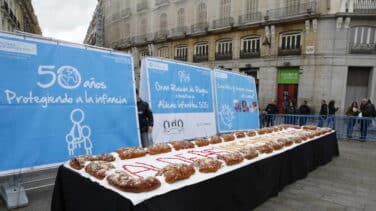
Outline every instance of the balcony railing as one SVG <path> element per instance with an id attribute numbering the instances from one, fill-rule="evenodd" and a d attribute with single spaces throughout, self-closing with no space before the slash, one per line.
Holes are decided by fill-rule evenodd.
<path id="1" fill-rule="evenodd" d="M 197 23 L 191 26 L 191 32 L 194 33 L 198 33 L 205 32 L 207 31 L 209 26 L 208 22 L 199 22 L 201 23 Z"/>
<path id="2" fill-rule="evenodd" d="M 181 26 L 171 29 L 171 37 L 177 37 L 184 36 L 188 31 L 188 27 L 184 26 Z"/>
<path id="3" fill-rule="evenodd" d="M 317 5 L 316 1 L 311 1 L 313 2 L 303 3 L 297 3 L 288 7 L 279 8 L 270 10 L 267 10 L 267 12 L 265 18 L 267 20 L 277 20 L 286 18 L 290 18 L 295 16 L 310 15 L 315 14 L 317 10 Z"/>
<path id="4" fill-rule="evenodd" d="M 280 56 L 295 55 L 301 55 L 302 51 L 301 47 L 299 48 L 292 48 L 286 49 L 278 48 L 278 55 Z"/>
<path id="5" fill-rule="evenodd" d="M 158 40 L 166 40 L 169 34 L 169 31 L 167 30 L 160 30 L 159 32 L 158 30 L 155 34 L 155 38 L 153 39 Z"/>
<path id="6" fill-rule="evenodd" d="M 229 27 L 233 26 L 234 22 L 234 19 L 231 17 L 226 17 L 228 18 L 224 18 L 218 19 L 213 21 L 213 29 L 215 29 Z"/>
<path id="7" fill-rule="evenodd" d="M 239 16 L 239 24 L 246 24 L 250 23 L 259 22 L 262 20 L 262 13 L 260 12 L 256 12 L 254 13 L 248 13 L 244 15 Z"/>
<path id="8" fill-rule="evenodd" d="M 139 3 L 137 3 L 137 12 L 140 12 L 144 10 L 148 9 L 148 2 L 145 0 Z"/>
<path id="9" fill-rule="evenodd" d="M 202 55 L 196 54 L 194 55 L 193 56 L 193 62 L 201 62 L 208 61 L 208 55 L 206 54 L 207 55 Z"/>
<path id="10" fill-rule="evenodd" d="M 177 60 L 183 61 L 187 61 L 187 55 L 183 55 L 185 56 L 175 56 L 174 59 Z"/>
<path id="11" fill-rule="evenodd" d="M 350 47 L 350 53 L 355 54 L 376 54 L 376 43 L 372 43 L 374 44 L 351 44 Z"/>
<path id="12" fill-rule="evenodd" d="M 354 13 L 371 14 L 375 14 L 376 12 L 376 1 L 372 0 L 355 0 L 354 5 Z"/>
<path id="13" fill-rule="evenodd" d="M 215 59 L 218 60 L 232 60 L 232 52 L 226 52 L 220 53 L 216 52 L 215 55 Z"/>
<path id="14" fill-rule="evenodd" d="M 241 59 L 248 58 L 259 58 L 260 56 L 260 52 L 259 50 L 255 51 L 246 51 L 242 50 L 241 52 L 240 50 L 240 57 Z"/>
<path id="15" fill-rule="evenodd" d="M 125 8 L 127 9 L 121 10 L 120 14 L 121 18 L 129 18 L 131 15 L 131 9 L 129 8 Z"/>

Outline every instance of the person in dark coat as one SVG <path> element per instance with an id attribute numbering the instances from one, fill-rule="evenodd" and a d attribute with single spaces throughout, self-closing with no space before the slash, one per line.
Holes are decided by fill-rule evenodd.
<path id="1" fill-rule="evenodd" d="M 296 106 L 292 100 L 289 100 L 288 105 L 285 107 L 284 112 L 284 113 L 288 115 L 285 115 L 284 123 L 287 124 L 296 124 L 296 117 L 293 115 L 296 115 L 297 111 Z"/>
<path id="2" fill-rule="evenodd" d="M 300 117 L 299 125 L 302 126 L 302 125 L 306 125 L 307 119 L 308 117 L 306 116 L 311 114 L 310 106 L 309 108 L 307 100 L 304 100 L 303 104 L 299 107 L 299 113 L 300 115 L 304 115 L 305 116 Z"/>
<path id="3" fill-rule="evenodd" d="M 328 105 L 327 105 L 325 100 L 322 100 L 321 104 L 321 108 L 319 114 L 319 121 L 318 125 L 319 127 L 323 127 L 324 124 L 324 120 L 328 119 L 327 118 L 328 112 Z"/>
<path id="4" fill-rule="evenodd" d="M 266 115 L 265 118 L 266 122 L 266 126 L 268 127 L 270 126 L 274 126 L 275 114 L 277 114 L 278 110 L 275 99 L 274 101 L 273 99 L 272 102 L 268 104 L 264 111 L 263 112 L 264 115 Z"/>
<path id="5" fill-rule="evenodd" d="M 153 114 L 150 108 L 148 103 L 142 100 L 139 96 L 138 88 L 137 90 L 136 88 L 137 106 L 139 122 L 139 126 L 142 146 L 145 147 L 152 145 L 153 143 L 151 136 L 151 134 L 153 126 Z"/>
<path id="6" fill-rule="evenodd" d="M 352 139 L 353 129 L 356 123 L 356 119 L 358 116 L 360 112 L 360 110 L 357 102 L 355 101 L 353 102 L 352 102 L 351 106 L 349 106 L 346 112 L 347 117 L 348 121 L 347 130 L 347 137 Z"/>
<path id="7" fill-rule="evenodd" d="M 336 127 L 336 123 L 335 114 L 339 109 L 338 107 L 335 107 L 335 101 L 333 100 L 331 100 L 328 105 L 328 127 L 331 127 L 334 131 Z"/>
<path id="8" fill-rule="evenodd" d="M 361 135 L 360 139 L 363 141 L 365 141 L 367 136 L 368 128 L 369 124 L 371 123 L 371 119 L 369 118 L 373 117 L 374 113 L 374 109 L 372 104 L 369 100 L 364 98 L 364 99 L 361 100 L 360 110 L 362 118 L 360 120 L 360 125 Z"/>

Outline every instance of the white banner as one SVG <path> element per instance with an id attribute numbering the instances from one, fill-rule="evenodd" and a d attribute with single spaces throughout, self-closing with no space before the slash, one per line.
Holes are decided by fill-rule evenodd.
<path id="1" fill-rule="evenodd" d="M 211 136 L 216 134 L 216 125 L 214 115 L 214 113 L 180 113 L 176 114 L 154 114 L 153 142 L 156 143 L 166 142 L 180 140 L 197 138 L 198 137 L 206 137 Z"/>
<path id="2" fill-rule="evenodd" d="M 141 74 L 140 95 L 142 99 L 148 102 L 152 110 L 154 119 L 153 142 L 158 143 L 177 140 L 192 139 L 198 137 L 203 137 L 216 134 L 216 128 L 214 107 L 213 102 L 214 96 L 212 82 L 212 70 L 175 61 L 156 58 L 144 58 L 142 61 Z"/>

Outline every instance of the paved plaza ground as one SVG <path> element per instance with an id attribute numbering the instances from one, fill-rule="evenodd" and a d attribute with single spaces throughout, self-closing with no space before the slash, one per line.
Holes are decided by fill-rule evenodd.
<path id="1" fill-rule="evenodd" d="M 328 164 L 317 169 L 309 174 L 308 177 L 284 188 L 277 197 L 273 197 L 258 207 L 255 211 L 263 211 L 276 210 L 280 211 L 289 210 L 341 210 L 345 211 L 358 210 L 376 210 L 376 142 L 368 142 L 364 143 L 355 141 L 339 141 L 340 155 Z M 23 208 L 15 209 L 17 211 L 46 211 L 50 209 L 53 187 L 50 186 L 39 190 L 28 191 L 28 197 L 30 202 L 29 206 Z M 0 211 L 6 211 L 4 203 L 0 199 Z"/>

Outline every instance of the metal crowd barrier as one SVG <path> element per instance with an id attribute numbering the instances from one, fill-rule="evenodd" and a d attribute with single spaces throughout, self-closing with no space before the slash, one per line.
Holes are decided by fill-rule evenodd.
<path id="1" fill-rule="evenodd" d="M 341 140 L 349 140 L 372 141 L 376 141 L 376 117 L 360 117 L 341 115 L 294 115 L 280 114 L 270 115 L 260 114 L 260 127 L 266 127 L 283 124 L 304 125 L 316 125 L 322 127 L 330 127 L 336 130 L 337 134 L 337 138 Z"/>

